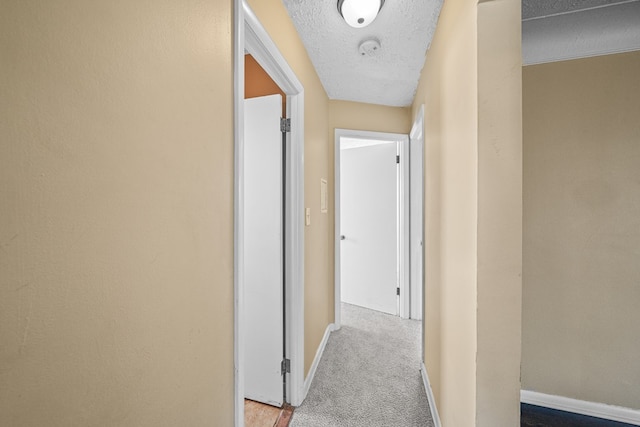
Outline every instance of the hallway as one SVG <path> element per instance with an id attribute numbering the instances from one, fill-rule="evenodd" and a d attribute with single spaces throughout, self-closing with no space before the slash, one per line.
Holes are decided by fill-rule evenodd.
<path id="1" fill-rule="evenodd" d="M 395 425 L 428 427 L 433 425 L 426 395 L 419 370 L 420 362 L 420 321 L 403 320 L 398 317 L 342 303 L 342 328 L 331 334 L 309 392 L 303 404 L 294 411 L 291 427 L 314 426 L 322 427 L 365 426 L 369 427 Z"/>

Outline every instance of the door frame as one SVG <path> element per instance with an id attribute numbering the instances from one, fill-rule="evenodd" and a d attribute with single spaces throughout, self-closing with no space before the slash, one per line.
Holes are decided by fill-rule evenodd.
<path id="1" fill-rule="evenodd" d="M 409 146 L 410 156 L 413 156 L 412 147 L 412 142 L 416 139 L 422 139 L 423 156 L 419 161 L 420 168 L 419 173 L 419 177 L 422 187 L 422 206 L 420 206 L 420 216 L 419 221 L 422 225 L 422 231 L 419 236 L 422 242 L 421 249 L 422 264 L 421 273 L 421 279 L 420 283 L 415 283 L 410 279 L 411 295 L 416 295 L 421 299 L 417 301 L 412 298 L 411 303 L 411 318 L 415 320 L 414 312 L 419 311 L 420 319 L 424 319 L 424 272 L 425 274 L 424 263 L 425 244 L 424 237 L 425 237 L 424 228 L 425 221 L 424 211 L 425 207 L 424 202 L 424 179 L 425 175 L 424 166 L 424 152 L 425 148 L 424 137 L 424 104 L 422 104 L 417 112 L 409 134 Z M 411 168 L 410 166 L 409 191 L 411 195 L 412 190 Z M 412 217 L 411 204 L 409 216 L 411 225 Z M 415 234 L 410 224 L 410 236 Z M 412 271 L 412 264 L 410 255 L 410 271 Z M 409 243 L 411 246 L 411 237 L 409 237 Z"/>
<path id="2" fill-rule="evenodd" d="M 409 136 L 406 134 L 377 132 L 343 129 L 336 128 L 334 135 L 335 139 L 334 148 L 334 180 L 335 232 L 334 238 L 335 256 L 335 268 L 334 277 L 335 287 L 334 291 L 335 325 L 336 329 L 341 328 L 341 252 L 340 237 L 341 233 L 340 224 L 340 168 L 341 146 L 340 141 L 342 137 L 356 138 L 385 141 L 395 141 L 399 142 L 400 163 L 399 196 L 400 214 L 398 219 L 399 223 L 399 247 L 400 265 L 399 284 L 401 297 L 400 302 L 400 317 L 405 319 L 409 317 L 409 303 L 410 299 L 408 282 L 409 278 L 409 249 L 408 245 L 409 221 L 409 188 L 408 184 L 409 176 L 408 162 L 401 159 L 408 159 L 408 151 Z"/>
<path id="3" fill-rule="evenodd" d="M 291 120 L 291 131 L 288 135 L 288 147 L 286 160 L 285 207 L 285 302 L 285 355 L 290 361 L 291 372 L 288 374 L 285 401 L 294 406 L 301 404 L 304 397 L 304 217 L 304 88 L 258 19 L 245 0 L 234 0 L 234 382 L 235 388 L 234 403 L 235 427 L 244 427 L 244 340 L 243 326 L 244 304 L 243 248 L 244 190 L 244 60 L 245 50 L 250 53 L 287 96 L 287 114 Z"/>
<path id="4" fill-rule="evenodd" d="M 425 222 L 426 214 L 426 184 L 425 180 L 426 174 L 426 147 L 424 123 L 424 104 L 421 104 L 415 116 L 409 136 L 410 140 L 418 137 L 422 138 L 423 144 L 423 148 L 421 164 L 422 194 L 422 204 L 421 215 L 422 233 L 421 237 L 422 241 L 422 253 L 421 251 L 422 260 L 421 283 L 417 284 L 420 288 L 421 293 L 420 303 L 422 329 L 421 338 L 421 359 L 424 364 L 425 344 L 425 340 L 424 333 L 426 324 L 425 307 L 425 285 L 426 279 L 425 275 L 426 271 L 426 220 Z M 412 287 L 417 285 L 412 283 Z"/>

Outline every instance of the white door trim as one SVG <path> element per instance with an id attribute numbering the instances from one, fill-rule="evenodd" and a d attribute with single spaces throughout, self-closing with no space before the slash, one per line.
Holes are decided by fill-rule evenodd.
<path id="1" fill-rule="evenodd" d="M 287 402 L 296 407 L 304 398 L 304 226 L 303 222 L 304 182 L 304 88 L 245 0 L 234 0 L 234 158 L 234 335 L 235 427 L 244 427 L 244 412 L 243 295 L 244 289 L 243 264 L 243 250 L 244 184 L 243 180 L 244 142 L 244 55 L 246 49 L 266 71 L 287 96 L 287 113 L 291 120 L 291 132 L 289 136 L 289 148 L 286 162 L 285 219 L 285 295 L 285 325 L 286 355 L 291 361 L 291 370 L 287 383 Z"/>
<path id="2" fill-rule="evenodd" d="M 423 142 L 422 177 L 422 185 L 423 189 L 422 194 L 422 216 L 421 220 L 422 224 L 422 270 L 421 275 L 422 281 L 419 285 L 421 288 L 421 302 L 420 300 L 422 325 L 421 334 L 421 349 L 422 347 L 421 358 L 422 362 L 424 363 L 425 346 L 425 339 L 424 335 L 425 327 L 425 269 L 426 259 L 425 255 L 426 251 L 425 228 L 425 214 L 426 210 L 425 185 L 426 185 L 425 180 L 426 173 L 425 168 L 426 163 L 425 160 L 426 146 L 424 124 L 424 104 L 422 104 L 416 114 L 410 133 L 410 139 L 422 138 Z"/>
<path id="3" fill-rule="evenodd" d="M 409 237 L 410 229 L 410 219 L 409 215 L 410 211 L 409 163 L 409 139 L 408 135 L 404 135 L 404 139 L 399 141 L 399 147 L 398 151 L 400 156 L 399 181 L 399 187 L 398 191 L 399 199 L 399 213 L 398 217 L 399 225 L 399 234 L 398 238 L 399 246 L 398 250 L 399 254 L 399 265 L 400 307 L 399 314 L 402 319 L 410 319 L 410 303 L 411 299 L 410 280 L 410 241 Z"/>
<path id="4" fill-rule="evenodd" d="M 357 130 L 340 129 L 336 128 L 334 135 L 334 179 L 335 233 L 334 237 L 335 257 L 335 268 L 334 277 L 335 287 L 334 291 L 335 325 L 336 330 L 341 327 L 341 280 L 340 269 L 341 251 L 340 238 L 341 234 L 340 221 L 340 138 L 345 137 L 387 141 L 399 141 L 401 158 L 400 167 L 401 182 L 400 225 L 400 257 L 401 261 L 399 286 L 401 294 L 400 317 L 409 318 L 409 293 L 408 280 L 409 276 L 408 253 L 408 184 L 408 162 L 401 159 L 408 153 L 408 134 L 374 132 Z"/>

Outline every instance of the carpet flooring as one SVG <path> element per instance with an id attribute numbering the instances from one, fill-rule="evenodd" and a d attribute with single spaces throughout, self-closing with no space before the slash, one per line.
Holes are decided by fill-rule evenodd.
<path id="1" fill-rule="evenodd" d="M 420 321 L 404 320 L 397 317 L 351 305 L 342 304 L 342 328 L 331 334 L 308 394 L 302 405 L 295 409 L 290 427 L 385 427 L 392 426 L 415 427 L 434 427 L 420 372 Z"/>

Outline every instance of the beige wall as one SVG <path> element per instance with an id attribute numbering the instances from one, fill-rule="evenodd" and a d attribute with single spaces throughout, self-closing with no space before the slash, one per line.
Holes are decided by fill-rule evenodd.
<path id="1" fill-rule="evenodd" d="M 231 426 L 233 422 L 233 262 L 232 5 L 231 1 L 149 0 L 94 2 L 71 0 L 63 2 L 12 0 L 0 3 L 0 271 L 0 426 Z"/>
<path id="2" fill-rule="evenodd" d="M 638 368 L 640 311 L 637 306 L 640 299 L 640 105 L 640 52 L 525 67 L 523 75 L 524 123 L 524 272 L 523 307 L 523 358 L 522 369 L 523 389 L 584 400 L 640 409 L 640 372 Z"/>
<path id="3" fill-rule="evenodd" d="M 519 426 L 520 410 L 521 321 L 522 305 L 522 73 L 521 50 L 521 3 L 517 0 L 484 1 L 478 5 L 478 210 L 477 335 L 477 411 L 476 426 Z"/>
<path id="4" fill-rule="evenodd" d="M 521 166 L 520 86 L 519 1 L 500 0 L 478 4 L 474 1 L 445 1 L 432 45 L 428 52 L 411 116 L 425 103 L 425 204 L 426 208 L 425 285 L 425 361 L 443 426 L 510 426 L 519 424 L 520 270 Z"/>
<path id="5" fill-rule="evenodd" d="M 329 213 L 320 213 L 320 178 L 327 179 L 331 188 L 333 175 L 332 171 L 333 139 L 328 136 L 329 120 L 329 101 L 303 45 L 281 0 L 250 0 L 249 4 L 289 64 L 304 87 L 305 107 L 305 206 L 311 208 L 311 225 L 305 228 L 305 373 L 309 370 L 326 328 L 334 319 L 334 280 L 333 276 L 334 266 L 334 228 L 333 205 L 329 206 Z"/>
<path id="6" fill-rule="evenodd" d="M 335 128 L 381 132 L 398 133 L 408 134 L 411 128 L 412 120 L 409 107 L 393 107 L 355 102 L 334 100 L 329 101 L 330 117 L 330 130 L 332 140 Z"/>
<path id="7" fill-rule="evenodd" d="M 476 5 L 474 1 L 446 1 L 443 6 L 434 38 L 426 59 L 414 105 L 413 112 L 425 103 L 425 331 L 425 362 L 443 426 L 475 426 L 476 292 L 477 190 L 477 140 Z"/>

